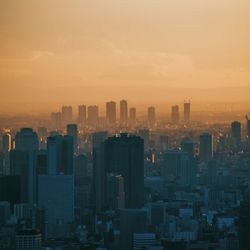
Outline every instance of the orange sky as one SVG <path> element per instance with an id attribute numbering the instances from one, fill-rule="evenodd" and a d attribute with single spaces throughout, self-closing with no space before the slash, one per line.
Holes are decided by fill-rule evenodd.
<path id="1" fill-rule="evenodd" d="M 180 101 L 186 98 L 191 98 L 195 101 L 205 100 L 218 101 L 243 101 L 248 99 L 250 95 L 250 88 L 241 86 L 250 86 L 250 0 L 83 0 L 1 0 L 0 7 L 0 111 L 6 111 L 9 107 L 13 110 L 21 110 L 20 103 L 28 103 L 40 110 L 44 102 L 47 107 L 56 103 L 88 103 L 102 102 L 112 99 L 117 100 L 125 98 L 132 102 L 150 103 L 169 101 Z M 221 88 L 217 90 L 201 90 L 207 88 Z"/>

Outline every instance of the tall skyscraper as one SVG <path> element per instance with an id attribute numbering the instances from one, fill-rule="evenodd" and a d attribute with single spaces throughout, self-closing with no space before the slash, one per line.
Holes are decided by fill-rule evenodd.
<path id="1" fill-rule="evenodd" d="M 185 102 L 184 105 L 184 122 L 185 124 L 189 124 L 190 122 L 190 106 L 191 106 L 190 102 Z"/>
<path id="2" fill-rule="evenodd" d="M 212 135 L 208 133 L 203 133 L 205 134 L 200 135 L 200 147 L 199 149 L 200 161 L 207 163 L 211 160 L 212 160 L 213 156 L 213 139 Z"/>
<path id="3" fill-rule="evenodd" d="M 241 143 L 241 123 L 237 121 L 234 121 L 231 125 L 231 133 L 234 145 L 239 145 L 237 144 Z"/>
<path id="4" fill-rule="evenodd" d="M 85 105 L 81 105 L 79 106 L 78 107 L 78 122 L 81 126 L 85 126 L 86 125 L 87 117 L 87 109 Z"/>
<path id="5" fill-rule="evenodd" d="M 25 151 L 35 151 L 39 149 L 39 142 L 37 133 L 35 132 L 30 128 L 23 128 L 18 132 L 16 133 L 15 140 L 15 148 L 16 150 Z"/>
<path id="6" fill-rule="evenodd" d="M 128 108 L 127 101 L 125 100 L 121 100 L 120 103 L 120 124 L 122 127 L 126 127 L 127 126 L 128 118 Z"/>
<path id="7" fill-rule="evenodd" d="M 62 113 L 60 112 L 54 112 L 52 113 L 51 114 L 51 121 L 52 125 L 51 123 L 53 129 L 58 130 L 60 130 L 62 127 Z"/>
<path id="8" fill-rule="evenodd" d="M 173 124 L 177 124 L 175 125 L 179 124 L 179 118 L 180 120 L 179 115 L 179 106 L 177 105 L 176 105 L 172 106 L 171 120 Z"/>
<path id="9" fill-rule="evenodd" d="M 74 153 L 77 153 L 78 151 L 78 131 L 77 124 L 68 124 L 67 127 L 67 134 L 68 136 L 72 136 L 73 138 L 74 149 Z"/>
<path id="10" fill-rule="evenodd" d="M 62 109 L 62 120 L 64 124 L 64 125 L 72 122 L 73 115 L 72 106 L 63 106 Z"/>
<path id="11" fill-rule="evenodd" d="M 114 126 L 116 122 L 116 103 L 112 101 L 108 102 L 106 104 L 106 117 L 108 124 Z"/>
<path id="12" fill-rule="evenodd" d="M 104 165 L 104 151 L 103 144 L 104 140 L 108 137 L 108 133 L 105 131 L 101 132 L 98 132 L 93 134 L 92 138 L 93 152 L 93 190 L 94 202 L 95 212 L 97 213 L 102 211 L 105 207 L 105 185 L 106 187 L 105 180 L 106 182 L 105 175 L 106 175 Z"/>
<path id="13" fill-rule="evenodd" d="M 154 127 L 155 126 L 156 118 L 155 107 L 149 107 L 148 110 L 148 123 L 150 128 Z"/>
<path id="14" fill-rule="evenodd" d="M 11 149 L 11 142 L 12 144 L 11 139 L 11 135 L 7 133 L 8 134 L 4 134 L 2 137 L 2 149 L 4 154 L 7 154 Z"/>
<path id="15" fill-rule="evenodd" d="M 144 203 L 144 147 L 143 140 L 139 137 L 130 135 L 123 133 L 119 136 L 115 136 L 109 138 L 104 141 L 104 159 L 105 169 L 107 173 L 113 173 L 121 175 L 124 179 L 125 203 L 125 208 L 141 208 Z"/>
<path id="16" fill-rule="evenodd" d="M 96 128 L 98 126 L 99 114 L 98 106 L 89 106 L 88 109 L 88 125 L 91 127 Z"/>
<path id="17" fill-rule="evenodd" d="M 47 146 L 48 174 L 53 175 L 62 173 L 65 174 L 69 175 L 73 174 L 73 158 L 74 152 L 73 141 L 73 137 L 71 136 L 66 136 L 56 135 L 58 136 L 54 136 L 48 137 L 47 142 Z"/>
<path id="18" fill-rule="evenodd" d="M 129 109 L 129 122 L 131 127 L 134 127 L 136 124 L 136 108 L 133 107 Z"/>

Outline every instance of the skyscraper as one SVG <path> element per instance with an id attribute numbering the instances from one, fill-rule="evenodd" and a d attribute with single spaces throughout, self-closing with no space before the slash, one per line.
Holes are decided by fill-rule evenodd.
<path id="1" fill-rule="evenodd" d="M 81 126 L 85 126 L 86 125 L 87 115 L 87 109 L 85 105 L 81 105 L 79 106 L 78 107 L 78 121 Z"/>
<path id="2" fill-rule="evenodd" d="M 231 125 L 231 133 L 234 145 L 239 145 L 237 144 L 241 143 L 241 123 L 237 121 L 234 121 Z"/>
<path id="3" fill-rule="evenodd" d="M 121 100 L 120 103 L 120 124 L 122 127 L 126 127 L 127 126 L 128 118 L 128 108 L 127 101 L 125 100 Z"/>
<path id="4" fill-rule="evenodd" d="M 73 137 L 71 136 L 66 136 L 56 135 L 58 136 L 54 136 L 48 137 L 47 142 L 47 146 L 48 174 L 53 175 L 62 173 L 65 174 L 69 175 L 73 174 L 73 155 L 74 151 L 73 144 Z"/>
<path id="5" fill-rule="evenodd" d="M 74 149 L 74 153 L 77 153 L 78 149 L 78 131 L 77 124 L 68 124 L 67 127 L 67 134 L 68 136 L 72 136 L 73 138 Z"/>
<path id="6" fill-rule="evenodd" d="M 104 142 L 104 161 L 106 173 L 111 173 L 120 174 L 124 179 L 125 203 L 125 208 L 141 208 L 144 203 L 144 148 L 143 141 L 140 137 L 129 135 L 123 132 L 120 136 L 116 136 L 108 138 Z"/>
<path id="7" fill-rule="evenodd" d="M 177 105 L 175 105 L 173 106 L 172 107 L 171 120 L 173 124 L 177 125 L 178 123 L 179 125 L 179 106 Z"/>
<path id="8" fill-rule="evenodd" d="M 200 161 L 207 163 L 213 158 L 213 139 L 212 135 L 208 133 L 203 133 L 205 134 L 200 135 L 200 147 L 199 149 Z"/>
<path id="9" fill-rule="evenodd" d="M 2 137 L 2 149 L 4 154 L 7 154 L 11 149 L 11 135 L 7 133 L 8 134 L 4 134 Z"/>
<path id="10" fill-rule="evenodd" d="M 131 127 L 134 127 L 136 124 L 136 108 L 133 108 L 133 107 L 129 109 L 129 122 Z"/>
<path id="11" fill-rule="evenodd" d="M 190 122 L 190 106 L 191 106 L 190 102 L 185 102 L 184 105 L 184 122 L 185 124 L 189 124 Z"/>
<path id="12" fill-rule="evenodd" d="M 73 115 L 72 106 L 63 106 L 62 109 L 62 120 L 64 124 L 64 125 L 72 122 Z"/>
<path id="13" fill-rule="evenodd" d="M 150 128 L 154 127 L 155 125 L 156 120 L 155 107 L 149 107 L 148 110 L 148 123 Z"/>
<path id="14" fill-rule="evenodd" d="M 98 126 L 99 114 L 98 106 L 89 106 L 88 109 L 88 125 L 93 128 L 96 128 Z"/>
<path id="15" fill-rule="evenodd" d="M 106 117 L 108 124 L 114 126 L 116 122 L 116 103 L 112 101 L 108 102 L 106 104 Z"/>

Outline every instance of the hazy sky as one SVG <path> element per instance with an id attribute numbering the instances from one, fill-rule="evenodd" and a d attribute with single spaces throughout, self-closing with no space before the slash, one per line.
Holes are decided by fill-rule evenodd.
<path id="1" fill-rule="evenodd" d="M 123 97 L 135 102 L 145 101 L 152 102 L 167 99 L 179 100 L 185 96 L 185 92 L 178 95 L 180 88 L 195 88 L 187 93 L 187 98 L 198 98 L 195 89 L 221 87 L 237 87 L 250 85 L 250 0 L 39 0 L 0 0 L 0 104 L 1 108 L 13 107 L 18 103 L 33 103 L 35 107 L 38 103 L 73 102 L 88 102 L 103 101 L 111 99 L 118 100 Z M 250 90 L 242 88 L 243 100 L 250 96 Z"/>

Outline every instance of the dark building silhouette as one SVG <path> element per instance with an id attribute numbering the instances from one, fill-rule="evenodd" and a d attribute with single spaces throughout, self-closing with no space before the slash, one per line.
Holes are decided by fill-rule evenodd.
<path id="1" fill-rule="evenodd" d="M 108 138 L 104 143 L 104 168 L 107 173 L 112 173 L 121 174 L 124 179 L 125 203 L 125 208 L 141 208 L 144 203 L 144 146 L 143 141 L 140 137 L 129 135 L 123 132 L 120 136 L 116 136 Z"/>
<path id="2" fill-rule="evenodd" d="M 174 105 L 173 107 L 172 105 L 171 119 L 172 123 L 177 125 L 178 124 L 179 124 L 180 117 L 179 114 L 179 107 L 178 105 Z"/>
<path id="3" fill-rule="evenodd" d="M 189 154 L 189 156 L 194 157 L 194 143 L 188 138 L 186 138 L 182 140 L 181 145 L 181 149 L 185 152 Z"/>
<path id="4" fill-rule="evenodd" d="M 69 175 L 73 174 L 73 157 L 74 153 L 73 138 L 72 136 L 64 136 L 58 135 L 56 136 L 48 137 L 47 142 L 47 157 L 48 163 L 47 161 L 48 169 L 48 174 L 54 174 L 65 173 L 63 174 Z"/>
<path id="5" fill-rule="evenodd" d="M 233 141 L 234 144 L 237 145 L 241 143 L 241 123 L 237 121 L 234 121 L 231 125 L 231 133 Z"/>
<path id="6" fill-rule="evenodd" d="M 128 118 L 128 105 L 126 100 L 121 100 L 120 103 L 120 124 L 122 127 L 126 127 L 127 126 Z"/>
<path id="7" fill-rule="evenodd" d="M 83 126 L 87 125 L 86 124 L 87 118 L 87 109 L 85 105 L 81 105 L 79 106 L 78 107 L 78 123 Z"/>
<path id="8" fill-rule="evenodd" d="M 149 107 L 148 110 L 148 123 L 150 128 L 154 127 L 155 126 L 156 118 L 155 107 Z"/>
<path id="9" fill-rule="evenodd" d="M 106 117 L 108 124 L 114 126 L 116 122 L 116 103 L 112 101 L 108 102 L 106 104 Z"/>
<path id="10" fill-rule="evenodd" d="M 185 102 L 184 105 L 184 122 L 185 124 L 189 124 L 190 122 L 190 106 L 191 106 L 190 102 Z"/>
<path id="11" fill-rule="evenodd" d="M 205 134 L 200 135 L 200 146 L 199 151 L 200 161 L 207 163 L 213 158 L 213 139 L 212 135 L 208 133 L 203 133 Z"/>
<path id="12" fill-rule="evenodd" d="M 248 198 L 241 202 L 240 208 L 239 219 L 239 250 L 250 250 L 250 239 L 249 235 L 250 229 L 250 199 L 248 196 Z"/>
<path id="13" fill-rule="evenodd" d="M 74 151 L 74 153 L 77 153 L 78 149 L 78 129 L 77 124 L 67 124 L 67 135 L 73 137 Z"/>

